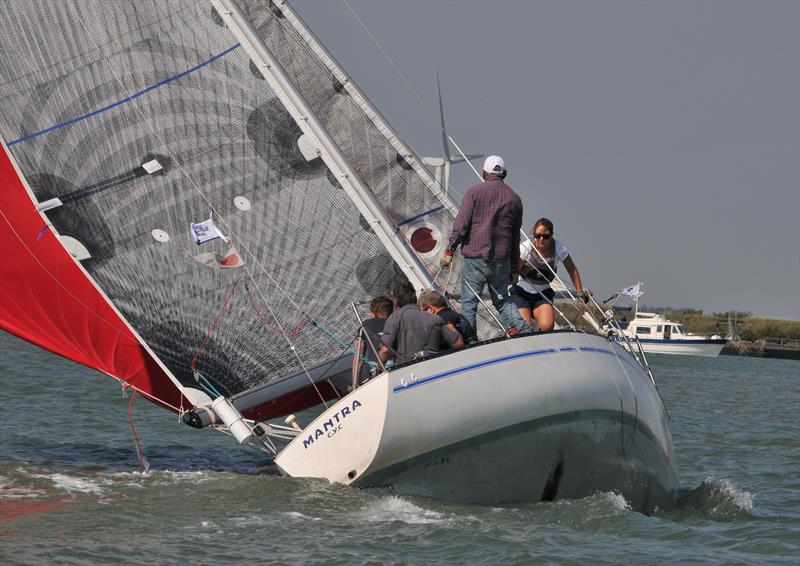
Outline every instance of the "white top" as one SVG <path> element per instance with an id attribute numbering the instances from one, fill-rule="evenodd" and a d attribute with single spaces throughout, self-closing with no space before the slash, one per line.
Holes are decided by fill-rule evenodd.
<path id="1" fill-rule="evenodd" d="M 524 240 L 520 246 L 520 258 L 533 262 L 534 258 L 540 259 L 537 252 L 533 248 L 533 244 L 531 240 Z M 527 292 L 533 294 L 542 292 L 551 286 L 548 284 L 541 284 L 533 283 L 526 279 L 520 277 L 518 286 Z M 569 254 L 567 249 L 558 239 L 554 239 L 555 249 L 555 261 L 556 265 L 562 262 Z"/>

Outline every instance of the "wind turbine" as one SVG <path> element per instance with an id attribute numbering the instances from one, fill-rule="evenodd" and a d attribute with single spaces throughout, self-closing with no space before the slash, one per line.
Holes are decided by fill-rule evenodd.
<path id="1" fill-rule="evenodd" d="M 441 129 L 444 155 L 441 157 L 423 157 L 423 162 L 430 166 L 434 169 L 434 177 L 437 184 L 444 188 L 445 194 L 449 194 L 449 188 L 450 168 L 452 164 L 456 164 L 485 157 L 484 155 L 474 154 L 459 155 L 455 157 L 451 157 L 449 147 L 449 141 L 446 129 L 444 117 L 442 97 L 438 70 L 436 76 L 441 125 Z"/>

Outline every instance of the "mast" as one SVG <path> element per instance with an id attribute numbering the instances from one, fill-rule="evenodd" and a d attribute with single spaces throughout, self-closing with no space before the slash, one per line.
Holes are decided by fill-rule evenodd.
<path id="1" fill-rule="evenodd" d="M 293 10 L 286 0 L 273 0 L 287 19 L 317 56 L 341 83 L 356 103 L 368 117 L 386 139 L 406 160 L 434 194 L 455 217 L 458 207 L 449 195 L 439 189 L 441 185 L 432 178 L 429 171 L 422 164 L 423 160 L 418 157 L 415 153 L 399 136 L 382 116 L 378 110 L 352 80 L 324 46 Z"/>
<path id="2" fill-rule="evenodd" d="M 214 7 L 226 23 L 230 31 L 251 58 L 302 131 L 315 141 L 317 151 L 327 166 L 334 172 L 348 196 L 372 226 L 374 231 L 395 262 L 401 267 L 411 283 L 417 288 L 429 288 L 433 286 L 432 278 L 426 268 L 408 248 L 405 242 L 393 228 L 390 220 L 325 128 L 317 118 L 302 95 L 295 87 L 280 64 L 244 15 L 235 0 L 210 0 Z"/>

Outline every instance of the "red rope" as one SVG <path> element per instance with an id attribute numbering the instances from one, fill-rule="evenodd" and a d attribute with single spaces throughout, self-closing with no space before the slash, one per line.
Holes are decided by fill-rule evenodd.
<path id="1" fill-rule="evenodd" d="M 195 353 L 190 363 L 190 368 L 194 369 L 199 357 L 207 344 L 212 334 L 222 317 L 239 282 L 237 279 L 229 290 L 226 296 L 223 304 L 207 330 L 206 334 L 199 344 Z"/>
<path id="2" fill-rule="evenodd" d="M 284 331 L 281 327 L 272 325 L 260 311 L 256 306 L 249 288 L 246 285 L 246 290 L 249 301 L 254 311 L 265 327 L 273 331 L 282 333 L 284 332 L 291 338 L 295 337 L 302 329 L 308 321 L 307 315 L 303 314 L 299 321 L 293 327 L 286 331 Z"/>
<path id="3" fill-rule="evenodd" d="M 133 423 L 132 411 L 137 392 L 135 388 L 129 402 L 128 413 L 128 421 L 130 425 L 136 448 L 139 465 L 139 471 L 142 473 L 146 471 L 146 461 L 141 449 L 140 440 Z"/>

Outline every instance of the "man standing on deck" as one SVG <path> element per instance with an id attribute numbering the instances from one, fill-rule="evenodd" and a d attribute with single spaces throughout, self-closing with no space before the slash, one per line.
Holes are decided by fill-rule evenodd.
<path id="1" fill-rule="evenodd" d="M 517 270 L 523 209 L 521 198 L 503 181 L 507 173 L 503 159 L 493 154 L 485 160 L 481 174 L 485 181 L 470 188 L 465 195 L 453 225 L 448 247 L 440 259 L 441 268 L 449 266 L 455 251 L 460 244 L 464 258 L 462 273 L 461 302 L 463 316 L 476 331 L 476 317 L 480 294 L 488 286 L 492 303 L 501 315 L 510 335 L 520 332 L 530 332 L 531 328 L 523 321 L 510 297 L 508 290 L 512 275 Z"/>

